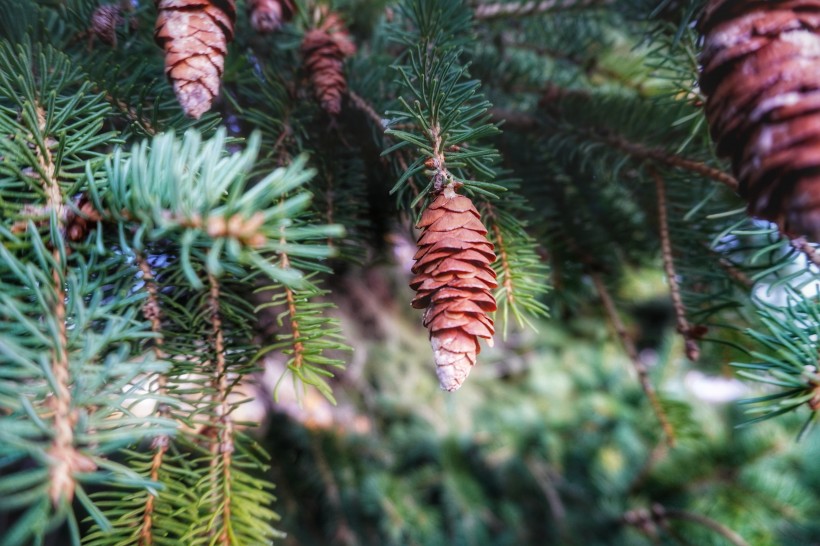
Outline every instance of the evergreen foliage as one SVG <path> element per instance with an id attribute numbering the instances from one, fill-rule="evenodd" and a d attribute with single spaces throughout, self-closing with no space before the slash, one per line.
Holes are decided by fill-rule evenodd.
<path id="1" fill-rule="evenodd" d="M 749 217 L 726 165 L 715 158 L 697 82 L 700 44 L 696 23 L 705 0 L 579 0 L 467 3 L 461 0 L 295 0 L 293 18 L 270 35 L 253 32 L 242 0 L 215 108 L 197 120 L 185 117 L 165 76 L 162 49 L 154 43 L 155 2 L 113 2 L 123 14 L 110 45 L 88 30 L 99 0 L 0 0 L 0 545 L 491 544 L 812 544 L 818 532 L 817 434 L 810 431 L 820 407 L 820 248 L 816 242 L 785 237 L 772 224 Z M 409 308 L 409 269 L 414 225 L 437 191 L 451 183 L 475 202 L 497 255 L 499 341 L 458 396 L 437 392 L 427 335 Z M 301 51 L 302 38 L 331 13 L 347 22 L 357 53 L 345 61 L 341 113 L 331 116 L 318 102 Z M 694 370 L 727 376 L 730 363 L 745 382 L 742 409 L 705 404 L 681 387 Z M 264 435 L 242 415 L 257 405 L 270 416 Z M 639 295 L 648 284 L 657 305 Z"/>

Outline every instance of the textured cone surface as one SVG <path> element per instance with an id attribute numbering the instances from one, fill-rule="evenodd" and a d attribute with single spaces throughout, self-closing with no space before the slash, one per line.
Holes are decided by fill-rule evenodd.
<path id="1" fill-rule="evenodd" d="M 803 235 L 820 242 L 820 0 L 710 0 L 699 25 L 704 37 L 700 86 L 707 97 L 706 115 L 720 154 L 731 158 L 734 171 L 739 180 L 739 191 L 748 201 L 751 214 L 777 223 L 784 232 L 793 236 Z"/>
<path id="2" fill-rule="evenodd" d="M 492 245 L 486 238 L 487 231 L 480 220 L 480 216 L 469 198 L 445 191 L 425 210 L 417 226 L 424 231 L 419 239 L 415 265 L 412 270 L 415 275 L 410 284 L 417 294 L 412 303 L 414 308 L 425 309 L 423 323 L 429 330 L 439 380 L 442 390 L 453 391 L 459 388 L 475 364 L 480 349 L 478 338 L 486 338 L 491 344 L 494 331 L 493 322 L 487 314 L 496 310 L 496 302 L 492 291 L 498 286 L 491 265 L 495 259 Z"/>
<path id="3" fill-rule="evenodd" d="M 214 100 L 218 96 L 228 42 L 233 38 L 236 13 L 234 0 L 157 0 L 158 14 L 155 30 L 156 42 L 165 49 L 165 71 L 172 84 L 178 100 L 186 115 L 197 119 L 210 109 Z"/>
<path id="4" fill-rule="evenodd" d="M 248 5 L 248 12 L 251 25 L 257 32 L 264 33 L 269 33 L 278 30 L 287 21 L 292 17 L 294 9 L 293 4 L 291 0 L 249 0 Z"/>
<path id="5" fill-rule="evenodd" d="M 309 75 L 317 99 L 324 110 L 331 114 L 336 115 L 341 111 L 341 100 L 346 87 L 346 81 L 343 71 L 343 63 L 345 58 L 355 53 L 355 47 L 349 35 L 342 22 L 337 15 L 330 13 L 325 17 L 323 22 L 318 28 L 310 30 L 305 34 L 301 47 L 304 60 L 304 65 Z"/>

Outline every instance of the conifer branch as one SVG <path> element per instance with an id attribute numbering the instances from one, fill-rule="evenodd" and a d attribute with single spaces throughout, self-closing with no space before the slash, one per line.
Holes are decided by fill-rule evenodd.
<path id="1" fill-rule="evenodd" d="M 650 167 L 649 172 L 654 181 L 656 187 L 660 241 L 662 258 L 676 318 L 677 330 L 684 338 L 686 355 L 692 362 L 699 359 L 699 349 L 696 337 L 686 317 L 686 310 L 681 295 L 674 263 L 673 253 L 668 221 L 667 201 L 665 183 L 662 177 L 655 169 Z"/>
<path id="2" fill-rule="evenodd" d="M 640 358 L 636 346 L 626 330 L 611 296 L 606 288 L 600 275 L 596 272 L 589 272 L 590 277 L 603 304 L 608 318 L 623 346 L 637 373 L 640 384 L 664 432 L 667 443 L 671 448 L 675 445 L 676 434 L 662 406 L 654 388 L 651 383 L 646 365 Z"/>
<path id="3" fill-rule="evenodd" d="M 529 0 L 525 2 L 504 2 L 481 4 L 477 5 L 474 10 L 474 19 L 479 20 L 492 19 L 506 17 L 520 17 L 545 13 L 554 11 L 576 9 L 583 9 L 593 7 L 602 7 L 611 4 L 615 0 L 543 0 L 537 1 Z"/>
<path id="4" fill-rule="evenodd" d="M 220 307 L 221 292 L 219 282 L 213 274 L 208 273 L 210 319 L 212 331 L 210 340 L 214 358 L 214 368 L 212 372 L 211 384 L 216 399 L 214 408 L 216 423 L 214 435 L 210 445 L 211 458 L 210 465 L 212 493 L 218 493 L 214 498 L 220 501 L 213 504 L 220 512 L 221 525 L 209 528 L 209 535 L 213 544 L 217 543 L 229 546 L 233 543 L 233 534 L 231 514 L 232 492 L 232 478 L 231 474 L 232 456 L 235 449 L 233 423 L 230 416 L 231 406 L 228 400 L 230 389 L 226 359 L 224 335 Z M 214 530 L 221 530 L 218 536 L 214 536 Z"/>
<path id="5" fill-rule="evenodd" d="M 52 405 L 54 424 L 54 440 L 48 452 L 53 459 L 50 473 L 49 496 L 55 507 L 65 500 L 69 502 L 73 500 L 75 489 L 74 472 L 95 470 L 96 466 L 89 458 L 79 453 L 74 444 L 74 422 L 76 418 L 72 409 L 72 400 L 70 388 L 69 352 L 67 330 L 66 301 L 63 287 L 65 274 L 63 258 L 65 252 L 61 252 L 62 241 L 52 241 L 52 290 L 54 318 L 57 334 L 51 357 L 51 372 L 54 379 L 54 388 Z M 50 211 L 57 222 L 55 233 L 63 233 L 64 205 L 62 191 L 56 175 L 56 169 L 49 145 L 51 140 L 46 134 L 46 112 L 40 104 L 34 105 L 36 120 L 29 120 L 38 126 L 31 131 L 43 137 L 35 146 L 35 154 L 46 200 L 46 210 Z"/>
<path id="6" fill-rule="evenodd" d="M 284 285 L 283 289 L 286 296 L 288 317 L 292 338 L 293 357 L 292 366 L 301 370 L 303 363 L 303 356 L 304 348 L 297 318 L 297 313 L 293 291 L 290 287 Z M 280 266 L 286 270 L 290 268 L 290 263 L 287 253 L 281 253 Z M 283 235 L 281 242 L 285 246 L 286 241 Z"/>

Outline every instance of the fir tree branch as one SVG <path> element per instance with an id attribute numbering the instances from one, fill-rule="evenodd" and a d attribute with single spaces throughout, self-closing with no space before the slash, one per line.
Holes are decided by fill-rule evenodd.
<path id="1" fill-rule="evenodd" d="M 637 373 L 640 384 L 665 434 L 667 443 L 672 448 L 675 444 L 676 434 L 662 406 L 654 388 L 651 383 L 646 365 L 640 358 L 636 346 L 626 330 L 611 296 L 606 288 L 600 275 L 596 272 L 589 272 L 590 277 L 603 304 L 608 318 L 623 346 Z"/>
<path id="2" fill-rule="evenodd" d="M 209 533 L 212 545 L 218 543 L 228 546 L 234 543 L 231 514 L 232 492 L 232 478 L 231 473 L 232 455 L 235 450 L 233 424 L 230 414 L 232 408 L 227 398 L 230 392 L 225 351 L 225 344 L 220 307 L 221 290 L 219 282 L 213 274 L 208 273 L 210 320 L 212 329 L 210 342 L 214 357 L 214 368 L 212 372 L 211 384 L 216 400 L 215 407 L 216 429 L 210 444 L 211 459 L 210 465 L 212 492 L 219 492 L 214 497 L 214 506 L 220 513 L 221 524 L 210 528 Z M 217 537 L 213 534 L 215 530 L 221 530 Z"/>
<path id="3" fill-rule="evenodd" d="M 677 330 L 684 338 L 686 355 L 692 361 L 698 360 L 700 351 L 693 330 L 686 317 L 686 309 L 682 299 L 674 263 L 673 252 L 668 223 L 667 201 L 665 183 L 662 177 L 655 169 L 650 167 L 649 172 L 655 183 L 657 198 L 658 217 L 662 259 L 677 322 Z"/>
<path id="4" fill-rule="evenodd" d="M 48 453 L 53 459 L 50 475 L 49 496 L 54 506 L 59 505 L 63 500 L 72 501 L 75 490 L 74 472 L 95 470 L 96 466 L 89 458 L 79 453 L 74 444 L 73 424 L 76 418 L 72 409 L 72 400 L 70 388 L 69 353 L 67 330 L 66 304 L 64 290 L 65 266 L 63 262 L 62 241 L 52 241 L 52 290 L 54 318 L 57 328 L 57 340 L 52 352 L 51 371 L 54 381 L 53 401 L 54 439 Z M 46 199 L 46 209 L 51 212 L 57 224 L 55 233 L 63 233 L 64 219 L 64 205 L 62 191 L 56 175 L 56 169 L 49 145 L 50 139 L 46 137 L 46 110 L 39 104 L 35 104 L 36 121 L 37 127 L 32 129 L 43 138 L 35 145 L 35 154 Z"/>
<path id="5" fill-rule="evenodd" d="M 292 364 L 296 369 L 301 369 L 303 364 L 303 358 L 304 346 L 300 332 L 297 317 L 297 313 L 293 291 L 290 287 L 284 286 L 283 288 L 286 296 L 288 317 L 292 336 L 293 360 Z M 290 263 L 287 253 L 281 253 L 280 266 L 286 270 L 290 268 Z M 287 243 L 286 238 L 282 235 L 281 242 L 283 246 Z"/>
<path id="6" fill-rule="evenodd" d="M 554 11 L 574 9 L 581 9 L 611 5 L 615 0 L 543 0 L 539 1 L 529 0 L 525 2 L 503 2 L 480 4 L 474 8 L 474 19 L 483 20 L 507 17 L 520 17 L 541 14 Z"/>

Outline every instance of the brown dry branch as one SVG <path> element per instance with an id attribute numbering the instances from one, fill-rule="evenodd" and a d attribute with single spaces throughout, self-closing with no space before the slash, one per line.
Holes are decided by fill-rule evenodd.
<path id="1" fill-rule="evenodd" d="M 231 498 L 231 475 L 232 455 L 235 449 L 233 423 L 230 416 L 231 407 L 228 401 L 230 390 L 225 352 L 225 346 L 220 307 L 221 291 L 219 281 L 210 273 L 208 279 L 210 289 L 209 298 L 211 329 L 211 342 L 214 360 L 211 384 L 214 390 L 216 399 L 215 411 L 216 429 L 210 445 L 211 459 L 211 480 L 214 484 L 219 483 L 218 472 L 222 473 L 221 503 L 217 503 L 221 510 L 221 523 L 222 533 L 217 537 L 211 536 L 211 541 L 228 546 L 232 543 Z M 216 526 L 211 529 L 220 528 Z"/>
<path id="2" fill-rule="evenodd" d="M 640 384 L 664 432 L 667 444 L 673 448 L 676 440 L 676 434 L 662 406 L 654 388 L 651 383 L 646 365 L 641 359 L 634 342 L 624 326 L 614 302 L 601 277 L 597 272 L 589 273 L 604 307 L 609 320 L 621 342 L 624 349 L 636 370 Z"/>
<path id="3" fill-rule="evenodd" d="M 650 509 L 636 509 L 626 512 L 621 518 L 622 522 L 634 527 L 651 536 L 657 536 L 656 526 L 667 528 L 669 520 L 682 520 L 691 522 L 706 528 L 718 534 L 735 546 L 749 546 L 747 542 L 736 532 L 722 524 L 703 515 L 685 510 L 665 507 L 655 502 Z"/>
<path id="4" fill-rule="evenodd" d="M 474 19 L 482 20 L 506 17 L 520 17 L 554 11 L 577 9 L 582 9 L 609 5 L 615 0 L 544 0 L 538 1 L 531 0 L 523 2 L 505 2 L 482 4 L 476 5 L 474 9 Z"/>
<path id="5" fill-rule="evenodd" d="M 142 274 L 142 278 L 148 295 L 142 309 L 143 315 L 151 324 L 151 331 L 157 336 L 154 340 L 153 349 L 156 359 L 165 360 L 167 356 L 162 349 L 164 342 L 162 334 L 162 315 L 157 284 L 149 263 L 142 254 L 136 253 L 136 262 Z M 153 522 L 156 498 L 152 493 L 147 495 L 138 542 L 139 546 L 151 546 L 153 542 Z M 164 456 L 169 446 L 169 439 L 167 435 L 162 435 L 155 438 L 151 444 L 154 451 L 150 471 L 150 479 L 155 482 L 159 482 L 159 472 L 164 460 Z M 163 397 L 166 393 L 166 377 L 161 373 L 157 379 L 157 394 Z M 162 417 L 166 417 L 170 414 L 166 405 L 162 404 L 157 408 L 157 413 Z"/>
<path id="6" fill-rule="evenodd" d="M 684 338 L 686 355 L 692 361 L 698 360 L 700 353 L 696 336 L 686 317 L 686 310 L 681 295 L 674 263 L 672 246 L 668 223 L 668 216 L 665 183 L 662 177 L 655 169 L 650 167 L 649 172 L 654 180 L 656 188 L 659 224 L 659 234 L 661 245 L 661 253 L 677 323 L 677 330 Z"/>

